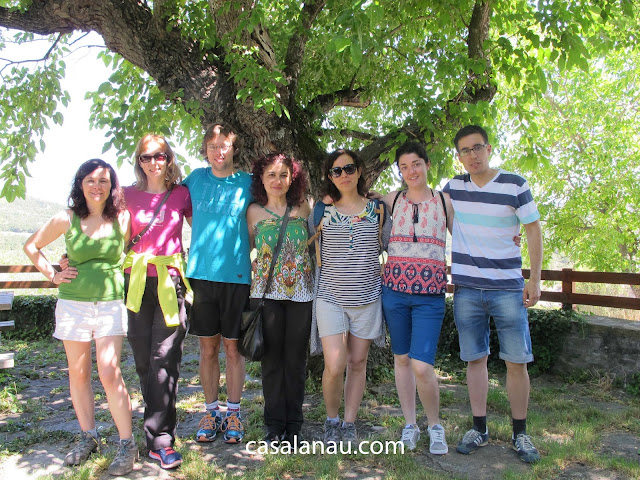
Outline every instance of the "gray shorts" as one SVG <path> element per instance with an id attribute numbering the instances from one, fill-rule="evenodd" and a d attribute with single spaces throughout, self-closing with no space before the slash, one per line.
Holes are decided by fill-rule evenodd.
<path id="1" fill-rule="evenodd" d="M 316 310 L 317 322 L 320 338 L 324 337 L 348 332 L 357 337 L 363 339 L 374 339 L 380 336 L 383 328 L 381 300 L 380 296 L 376 301 L 362 306 L 344 307 L 326 301 L 319 298 L 316 301 Z"/>

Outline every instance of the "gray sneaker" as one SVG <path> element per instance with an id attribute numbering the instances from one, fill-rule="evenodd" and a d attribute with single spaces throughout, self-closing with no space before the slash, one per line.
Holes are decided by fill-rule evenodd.
<path id="1" fill-rule="evenodd" d="M 416 423 L 414 424 L 403 427 L 401 440 L 405 447 L 409 450 L 413 450 L 415 449 L 420 438 L 420 430 Z"/>
<path id="2" fill-rule="evenodd" d="M 523 434 L 522 433 L 517 435 L 515 439 L 512 438 L 513 449 L 517 452 L 519 458 L 526 463 L 532 463 L 536 462 L 540 460 L 540 455 L 538 451 L 532 443 L 529 435 Z"/>
<path id="3" fill-rule="evenodd" d="M 126 440 L 120 440 L 115 458 L 108 469 L 108 474 L 115 476 L 120 476 L 125 475 L 132 471 L 134 464 L 139 459 L 139 453 L 133 437 Z"/>
<path id="4" fill-rule="evenodd" d="M 100 451 L 100 437 L 95 438 L 88 432 L 82 432 L 82 436 L 80 440 L 65 457 L 64 464 L 68 466 L 79 465 L 87 460 L 91 454 Z"/>
<path id="5" fill-rule="evenodd" d="M 325 444 L 333 443 L 337 445 L 341 440 L 341 427 L 339 422 L 334 422 L 327 419 L 324 425 L 324 437 L 323 439 Z"/>
<path id="6" fill-rule="evenodd" d="M 448 446 L 445 437 L 445 431 L 442 425 L 438 424 L 428 428 L 428 432 L 430 437 L 430 446 L 429 450 L 431 454 L 439 455 L 443 455 L 448 453 Z"/>
<path id="7" fill-rule="evenodd" d="M 488 430 L 483 434 L 474 429 L 469 429 L 464 435 L 462 439 L 458 444 L 456 449 L 458 453 L 465 454 L 472 454 L 480 447 L 487 445 L 489 437 Z"/>
<path id="8" fill-rule="evenodd" d="M 341 428 L 342 438 L 342 442 L 351 446 L 352 448 L 358 444 L 358 439 L 356 427 L 354 423 L 350 422 L 344 422 Z"/>

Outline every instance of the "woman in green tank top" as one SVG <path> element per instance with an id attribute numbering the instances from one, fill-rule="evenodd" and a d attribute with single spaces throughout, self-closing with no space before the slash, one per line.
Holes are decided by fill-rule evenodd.
<path id="1" fill-rule="evenodd" d="M 26 241 L 24 250 L 36 267 L 52 282 L 60 286 L 59 299 L 56 308 L 56 326 L 54 337 L 62 340 L 67 355 L 71 398 L 82 432 L 81 440 L 65 458 L 65 465 L 78 465 L 99 449 L 101 443 L 96 428 L 94 410 L 94 396 L 91 384 L 92 367 L 91 339 L 95 340 L 98 374 L 105 391 L 112 416 L 120 437 L 120 443 L 116 456 L 108 470 L 111 475 L 125 475 L 131 471 L 139 453 L 132 435 L 131 401 L 120 371 L 121 348 L 127 329 L 127 316 L 124 304 L 124 278 L 121 268 L 124 246 L 129 236 L 129 216 L 125 206 L 123 193 L 113 168 L 103 160 L 93 159 L 82 164 L 75 175 L 69 201 L 70 208 L 56 215 Z M 65 238 L 69 267 L 58 272 L 40 250 L 61 236 Z"/>

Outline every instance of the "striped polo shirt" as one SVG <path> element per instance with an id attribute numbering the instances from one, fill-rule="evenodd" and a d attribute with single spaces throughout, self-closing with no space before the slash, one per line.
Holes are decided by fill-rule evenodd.
<path id="1" fill-rule="evenodd" d="M 450 180 L 442 191 L 450 195 L 455 212 L 452 235 L 452 254 L 451 267 L 453 284 L 467 287 L 500 290 L 520 290 L 525 286 L 521 271 L 522 263 L 520 248 L 514 244 L 513 237 L 519 233 L 521 224 L 528 224 L 538 220 L 540 216 L 527 183 L 523 177 L 500 169 L 495 177 L 483 187 L 478 187 L 471 179 L 469 174 L 459 175 Z"/>

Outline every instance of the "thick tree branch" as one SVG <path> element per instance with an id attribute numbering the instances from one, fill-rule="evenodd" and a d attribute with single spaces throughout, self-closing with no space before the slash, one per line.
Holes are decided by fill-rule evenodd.
<path id="1" fill-rule="evenodd" d="M 376 140 L 379 136 L 365 132 L 349 129 L 324 129 L 317 134 L 320 136 L 322 136 L 333 133 L 346 137 L 354 138 L 365 141 L 372 141 Z"/>
<path id="2" fill-rule="evenodd" d="M 297 32 L 290 38 L 285 59 L 285 74 L 289 86 L 288 91 L 289 98 L 288 105 L 291 106 L 295 104 L 295 98 L 297 94 L 299 77 L 305 52 L 305 47 L 308 40 L 311 27 L 317 16 L 326 4 L 326 0 L 311 0 L 304 3 L 300 17 L 300 25 Z"/>
<path id="3" fill-rule="evenodd" d="M 354 90 L 350 89 L 344 89 L 334 92 L 317 96 L 308 104 L 306 110 L 309 112 L 317 111 L 316 116 L 319 114 L 326 114 L 337 106 L 346 106 L 358 108 L 365 108 L 369 106 L 370 102 L 369 100 L 363 101 L 359 96 L 366 91 L 362 88 L 358 88 Z"/>

